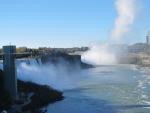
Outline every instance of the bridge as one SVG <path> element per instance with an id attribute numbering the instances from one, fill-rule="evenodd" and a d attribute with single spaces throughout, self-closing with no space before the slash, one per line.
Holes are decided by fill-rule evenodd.
<path id="1" fill-rule="evenodd" d="M 13 53 L 14 57 L 15 55 L 15 58 L 19 59 L 17 58 L 24 58 L 32 56 L 33 54 L 29 52 L 24 52 L 22 53 Z M 1 53 L 0 56 L 0 60 L 4 60 L 3 59 L 5 53 Z"/>

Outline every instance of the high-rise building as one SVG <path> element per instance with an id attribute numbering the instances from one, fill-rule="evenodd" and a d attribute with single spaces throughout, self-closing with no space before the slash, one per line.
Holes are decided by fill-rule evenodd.
<path id="1" fill-rule="evenodd" d="M 150 44 L 150 31 L 149 31 L 146 37 L 146 44 Z"/>

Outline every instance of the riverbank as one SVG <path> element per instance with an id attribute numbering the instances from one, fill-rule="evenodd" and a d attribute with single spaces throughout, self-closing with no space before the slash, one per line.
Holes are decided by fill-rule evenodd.
<path id="1" fill-rule="evenodd" d="M 62 100 L 64 97 L 63 98 L 63 93 L 52 88 L 46 85 L 40 85 L 30 82 L 26 82 L 19 80 L 18 81 L 18 90 L 20 94 L 21 98 L 23 94 L 23 97 L 27 97 L 26 99 L 30 100 L 29 101 L 28 103 L 22 106 L 22 111 L 32 111 L 32 112 L 38 109 L 39 108 L 46 106 L 51 103 L 55 103 L 54 102 Z"/>
<path id="2" fill-rule="evenodd" d="M 45 85 L 41 85 L 30 82 L 25 82 L 20 80 L 19 79 L 17 83 L 18 89 L 18 98 L 14 101 L 12 101 L 7 91 L 3 90 L 5 89 L 3 88 L 1 88 L 0 99 L 0 112 L 4 110 L 5 110 L 9 113 L 38 113 L 38 112 L 42 113 L 43 111 L 40 109 L 43 107 L 60 100 L 64 99 L 63 93 L 54 89 L 50 87 Z M 0 71 L 0 77 L 4 76 L 2 71 Z M 3 87 L 2 84 L 0 85 Z"/>

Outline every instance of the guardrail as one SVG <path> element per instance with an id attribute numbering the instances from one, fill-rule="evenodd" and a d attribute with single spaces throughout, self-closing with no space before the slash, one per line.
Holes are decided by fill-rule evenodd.
<path id="1" fill-rule="evenodd" d="M 27 52 L 23 52 L 25 53 L 14 53 L 15 58 L 25 58 L 33 55 L 34 54 Z M 1 53 L 0 56 L 0 60 L 3 60 L 4 53 Z"/>

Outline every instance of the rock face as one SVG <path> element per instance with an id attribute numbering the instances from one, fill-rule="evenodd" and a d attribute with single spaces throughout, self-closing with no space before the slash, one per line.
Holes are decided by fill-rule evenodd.
<path id="1" fill-rule="evenodd" d="M 150 55 L 149 54 L 139 53 L 130 53 L 125 56 L 121 56 L 123 57 L 118 58 L 119 63 L 124 64 L 133 64 L 141 66 L 146 66 L 147 67 L 148 66 L 149 68 L 150 64 Z"/>
<path id="2" fill-rule="evenodd" d="M 57 101 L 62 100 L 64 98 L 62 92 L 56 90 L 48 86 L 44 85 L 40 85 L 33 83 L 29 82 L 25 82 L 18 80 L 18 89 L 20 93 L 24 93 L 24 95 L 27 95 L 32 93 L 31 97 L 30 95 L 30 99 L 29 103 L 25 104 L 22 108 L 22 111 L 33 111 L 37 109 L 45 106 L 51 103 L 53 103 Z"/>
<path id="3" fill-rule="evenodd" d="M 0 70 L 0 113 L 3 109 L 7 109 L 10 108 L 11 104 L 11 99 L 9 94 L 6 90 L 5 92 L 4 85 L 3 86 L 4 82 L 3 83 L 4 79 L 3 81 L 4 75 L 2 70 Z"/>
<path id="4" fill-rule="evenodd" d="M 81 55 L 69 55 L 65 53 L 52 53 L 54 54 L 45 55 L 41 57 L 41 60 L 43 64 L 54 64 L 55 65 L 64 64 L 69 67 L 75 67 L 76 66 L 80 68 L 92 68 L 93 66 L 82 62 L 81 59 Z"/>
<path id="5" fill-rule="evenodd" d="M 0 113 L 4 110 L 6 110 L 11 113 L 21 112 L 22 113 L 28 111 L 32 112 L 34 111 L 38 111 L 38 109 L 47 105 L 54 102 L 62 100 L 64 98 L 62 92 L 56 90 L 48 86 L 44 85 L 39 85 L 34 83 L 28 82 L 26 82 L 18 80 L 18 98 L 19 96 L 18 100 L 12 102 L 11 98 L 8 92 L 6 91 L 5 90 L 3 86 L 3 79 L 4 75 L 2 70 L 0 70 Z M 31 94 L 33 95 L 30 95 Z"/>
<path id="6" fill-rule="evenodd" d="M 3 80 L 3 72 L 4 71 L 0 70 L 0 89 L 3 89 L 3 83 L 4 85 Z"/>

